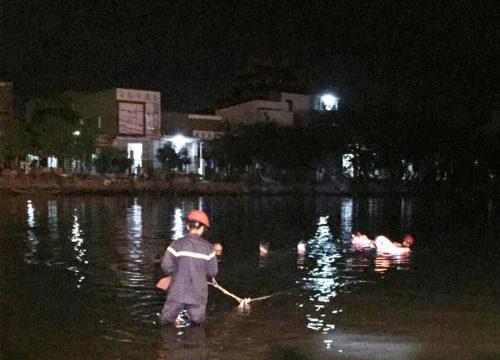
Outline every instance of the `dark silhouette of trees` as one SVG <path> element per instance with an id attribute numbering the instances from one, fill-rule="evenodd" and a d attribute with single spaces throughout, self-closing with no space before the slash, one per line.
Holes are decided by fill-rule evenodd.
<path id="1" fill-rule="evenodd" d="M 55 157 L 62 161 L 66 159 L 71 159 L 88 160 L 95 151 L 96 147 L 95 139 L 96 135 L 94 126 L 80 118 L 77 113 L 69 107 L 42 109 L 36 111 L 27 125 L 27 131 L 29 134 L 30 142 L 29 148 L 30 152 L 45 158 L 51 156 Z"/>
<path id="2" fill-rule="evenodd" d="M 175 170 L 183 169 L 182 168 L 183 165 L 188 163 L 189 161 L 187 158 L 187 151 L 185 148 L 181 150 L 178 155 L 173 147 L 169 145 L 166 145 L 158 149 L 156 156 L 158 160 L 162 166 L 162 170 L 169 172 Z"/>
<path id="3" fill-rule="evenodd" d="M 103 147 L 98 150 L 97 156 L 94 163 L 96 170 L 99 174 L 115 173 L 117 174 L 121 173 L 125 173 L 133 164 L 133 160 L 128 158 L 127 150 L 122 150 L 112 147 Z"/>
<path id="4" fill-rule="evenodd" d="M 18 164 L 20 160 L 25 158 L 30 147 L 30 136 L 26 129 L 25 123 L 18 119 L 12 119 L 4 124 L 4 126 L 0 131 L 0 158 L 6 160 L 14 166 Z"/>

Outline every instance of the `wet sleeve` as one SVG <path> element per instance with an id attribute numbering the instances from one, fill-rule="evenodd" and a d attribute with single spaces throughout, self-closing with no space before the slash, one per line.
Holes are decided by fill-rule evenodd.
<path id="1" fill-rule="evenodd" d="M 175 255 L 176 253 L 173 248 L 169 246 L 165 252 L 165 253 L 162 259 L 161 266 L 162 271 L 167 275 L 169 275 L 175 271 L 177 258 Z"/>

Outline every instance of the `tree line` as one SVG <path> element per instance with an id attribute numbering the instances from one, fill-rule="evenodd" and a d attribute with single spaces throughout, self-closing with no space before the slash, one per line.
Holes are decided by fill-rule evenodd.
<path id="1" fill-rule="evenodd" d="M 497 182 L 500 166 L 499 150 L 500 145 L 499 120 L 488 113 L 475 117 L 464 116 L 464 112 L 454 111 L 455 116 L 445 115 L 422 107 L 416 110 L 402 111 L 386 106 L 375 105 L 354 109 L 344 108 L 336 112 L 315 113 L 307 124 L 288 127 L 280 126 L 272 120 L 239 127 L 228 131 L 226 135 L 207 144 L 204 155 L 207 165 L 207 177 L 234 180 L 243 178 L 258 179 L 265 176 L 283 181 L 302 182 L 317 181 L 319 169 L 327 174 L 322 180 L 343 179 L 349 174 L 350 180 L 359 182 L 376 180 L 433 182 L 444 181 L 466 188 L 475 185 L 487 185 Z M 75 159 L 87 164 L 92 163 L 99 173 L 126 171 L 132 165 L 126 151 L 112 148 L 102 148 L 95 158 L 97 130 L 95 123 L 81 118 L 70 106 L 56 109 L 40 109 L 35 111 L 29 121 L 14 119 L 4 124 L 0 132 L 0 158 L 8 163 L 18 163 L 29 154 L 34 154 L 42 159 L 51 156 L 58 158 L 62 163 Z M 181 170 L 187 159 L 185 152 L 177 153 L 167 145 L 155 154 L 165 172 Z M 347 170 L 341 160 L 344 154 L 350 154 Z M 410 165 L 412 169 L 412 176 L 406 176 Z"/>
<path id="2" fill-rule="evenodd" d="M 300 126 L 282 127 L 271 121 L 243 126 L 210 144 L 207 156 L 213 159 L 229 178 L 237 178 L 250 172 L 267 173 L 285 181 L 316 181 L 318 168 L 329 172 L 329 179 L 349 176 L 351 181 L 361 182 L 383 180 L 395 182 L 410 181 L 423 183 L 446 182 L 462 188 L 473 186 L 488 186 L 497 181 L 500 168 L 500 158 L 494 154 L 500 153 L 499 123 L 490 114 L 481 121 L 445 116 L 428 111 L 424 108 L 410 111 L 402 111 L 389 107 L 376 105 L 355 109 L 344 109 L 337 112 L 317 113 L 309 123 Z M 348 170 L 341 161 L 344 154 L 349 154 Z M 410 167 L 412 176 L 407 176 Z"/>

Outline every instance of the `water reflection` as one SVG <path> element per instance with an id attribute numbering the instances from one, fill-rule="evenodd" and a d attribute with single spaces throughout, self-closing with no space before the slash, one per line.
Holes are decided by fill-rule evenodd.
<path id="1" fill-rule="evenodd" d="M 244 197 L 205 198 L 204 203 L 198 198 L 74 197 L 59 197 L 50 200 L 17 198 L 7 201 L 8 210 L 0 212 L 1 262 L 6 268 L 0 281 L 5 300 L 14 310 L 9 324 L 21 335 L 12 339 L 14 347 L 21 349 L 27 344 L 34 344 L 26 351 L 27 359 L 36 353 L 51 354 L 55 343 L 63 349 L 56 356 L 86 345 L 79 340 L 86 339 L 107 358 L 151 358 L 151 351 L 159 359 L 202 357 L 206 347 L 203 334 L 173 333 L 160 335 L 160 329 L 154 323 L 165 296 L 153 287 L 162 270 L 150 260 L 173 239 L 185 233 L 182 215 L 194 208 L 204 208 L 216 219 L 209 235 L 224 243 L 224 262 L 221 267 L 221 282 L 238 295 L 265 295 L 298 285 L 296 292 L 255 303 L 249 317 L 236 316 L 231 300 L 215 291 L 209 299 L 210 326 L 206 335 L 209 345 L 227 346 L 243 339 L 258 338 L 260 344 L 289 344 L 296 339 L 299 346 L 313 339 L 331 357 L 336 350 L 354 358 L 392 357 L 402 359 L 412 357 L 397 339 L 402 334 L 423 333 L 424 318 L 415 320 L 408 311 L 422 302 L 430 319 L 442 319 L 442 307 L 429 305 L 453 304 L 453 318 L 460 318 L 466 305 L 452 295 L 444 300 L 424 298 L 427 292 L 441 296 L 447 288 L 469 290 L 474 283 L 474 298 L 480 299 L 473 309 L 489 309 L 490 299 L 480 295 L 496 279 L 493 267 L 484 265 L 498 240 L 498 210 L 492 202 L 480 203 L 482 212 L 470 221 L 457 221 L 457 214 L 449 210 L 452 206 L 437 200 L 428 202 L 410 199 L 380 199 L 327 197 L 309 202 L 270 197 L 264 200 Z M 373 237 L 385 230 L 398 240 L 403 232 L 418 233 L 416 257 L 378 256 L 376 252 L 353 252 L 346 241 L 354 231 L 362 231 Z M 386 339 L 342 336 L 343 326 L 357 325 L 367 332 L 379 332 L 381 323 L 391 336 Z M 271 242 L 266 269 L 255 269 L 261 240 Z M 391 295 L 395 289 L 404 296 L 391 297 L 390 314 L 380 314 L 374 302 Z M 462 328 L 450 323 L 447 329 L 453 338 L 462 339 Z M 255 348 L 244 344 L 241 349 L 242 358 L 252 358 Z M 414 301 L 409 301 L 420 284 L 431 285 Z M 364 291 L 361 281 L 369 281 L 380 297 Z M 61 332 L 69 323 L 72 333 L 60 340 Z M 68 290 L 80 285 L 84 288 L 73 298 Z M 222 358 L 226 354 L 211 346 L 209 351 Z M 371 309 L 356 306 L 356 298 L 366 302 Z M 482 244 L 481 253 L 464 252 Z M 405 272 L 412 262 L 419 272 Z M 255 281 L 253 270 L 266 276 Z M 471 246 L 449 246 L 452 241 Z M 42 315 L 52 313 L 59 308 L 58 317 Z M 285 325 L 290 331 L 276 331 Z M 413 285 L 399 289 L 400 284 Z M 392 326 L 399 319 L 406 321 Z M 295 333 L 304 333 L 303 340 Z M 219 334 L 210 333 L 217 327 Z"/>
<path id="2" fill-rule="evenodd" d="M 203 359 L 208 359 L 208 348 L 206 344 L 206 329 L 202 326 L 194 326 L 180 329 L 172 326 L 162 327 L 161 331 L 163 342 L 163 349 L 158 352 L 157 357 L 158 360 L 163 360 L 188 359 L 192 360 Z"/>
<path id="3" fill-rule="evenodd" d="M 133 205 L 128 209 L 127 214 L 127 233 L 130 240 L 134 240 L 138 242 L 142 239 L 142 233 L 143 229 L 142 222 L 142 206 L 138 203 L 138 199 L 134 198 Z"/>
<path id="4" fill-rule="evenodd" d="M 47 203 L 47 207 L 48 217 L 47 219 L 49 235 L 48 238 L 48 247 L 50 251 L 51 256 L 47 259 L 46 264 L 50 266 L 51 265 L 62 263 L 60 252 L 61 252 L 61 247 L 59 241 L 60 236 L 59 231 L 58 205 L 56 200 L 49 200 Z"/>
<path id="5" fill-rule="evenodd" d="M 304 307 L 306 312 L 307 322 L 306 326 L 310 329 L 326 333 L 335 328 L 331 318 L 331 314 L 337 314 L 342 309 L 331 309 L 329 305 L 332 299 L 337 296 L 337 290 L 341 283 L 337 268 L 337 262 L 341 255 L 333 241 L 333 236 L 330 229 L 329 222 L 329 216 L 320 216 L 318 220 L 316 232 L 314 236 L 308 243 L 308 263 L 304 268 L 306 273 L 302 280 L 308 299 L 297 305 L 301 308 Z"/>
<path id="6" fill-rule="evenodd" d="M 143 225 L 142 205 L 138 203 L 138 199 L 134 198 L 133 204 L 127 209 L 127 236 L 128 244 L 127 255 L 130 260 L 130 265 L 132 265 L 132 271 L 140 273 L 140 266 L 144 261 Z"/>
<path id="7" fill-rule="evenodd" d="M 84 270 L 84 266 L 88 264 L 88 262 L 86 259 L 86 251 L 84 238 L 82 237 L 83 231 L 80 226 L 79 210 L 75 208 L 73 214 L 73 220 L 71 233 L 70 240 L 73 246 L 74 256 L 76 261 L 75 265 L 68 267 L 68 270 L 73 273 L 75 277 L 77 282 L 76 287 L 80 288 L 82 284 L 86 277 Z"/>
<path id="8" fill-rule="evenodd" d="M 398 255 L 392 255 L 377 254 L 374 261 L 374 271 L 381 274 L 385 273 L 388 270 L 392 268 L 393 269 L 405 271 L 409 269 L 410 263 L 410 254 Z"/>
<path id="9" fill-rule="evenodd" d="M 172 240 L 176 240 L 182 237 L 186 234 L 186 230 L 184 218 L 191 211 L 195 209 L 204 209 L 205 202 L 202 197 L 198 197 L 196 201 L 186 200 L 182 200 L 180 206 L 175 208 L 173 213 L 172 222 L 172 226 L 171 230 L 173 234 L 172 236 Z M 214 212 L 209 212 L 209 216 Z"/>
<path id="10" fill-rule="evenodd" d="M 366 211 L 367 217 L 367 225 L 368 229 L 376 229 L 377 225 L 379 224 L 384 212 L 384 203 L 383 199 L 379 198 L 369 198 L 367 202 L 367 207 Z"/>
<path id="11" fill-rule="evenodd" d="M 127 208 L 126 219 L 126 239 L 125 243 L 119 244 L 119 250 L 126 259 L 123 264 L 127 269 L 121 269 L 122 275 L 121 282 L 125 285 L 132 289 L 141 284 L 143 277 L 141 265 L 145 262 L 145 252 L 143 240 L 143 222 L 142 205 L 138 203 L 138 198 L 134 198 L 132 204 Z"/>
<path id="12" fill-rule="evenodd" d="M 354 201 L 352 198 L 348 198 L 342 200 L 341 207 L 341 218 L 339 223 L 340 231 L 340 239 L 348 239 L 353 232 L 353 217 Z"/>
<path id="13" fill-rule="evenodd" d="M 401 202 L 400 209 L 400 219 L 401 229 L 404 233 L 411 232 L 412 223 L 411 223 L 413 216 L 414 218 L 415 206 L 415 200 L 402 197 L 400 201 Z"/>
<path id="14" fill-rule="evenodd" d="M 29 264 L 36 264 L 37 262 L 36 256 L 40 242 L 38 238 L 37 233 L 38 221 L 36 217 L 36 211 L 31 199 L 26 202 L 26 214 L 27 232 L 27 236 L 26 241 L 27 249 L 24 256 L 24 261 Z"/>
<path id="15" fill-rule="evenodd" d="M 333 204 L 323 203 L 320 211 L 324 214 L 318 218 L 314 235 L 307 243 L 297 243 L 297 269 L 306 272 L 301 281 L 306 291 L 304 300 L 297 305 L 306 311 L 307 328 L 327 334 L 334 330 L 336 319 L 342 311 L 341 305 L 336 305 L 334 300 L 340 292 L 346 290 L 346 284 L 350 287 L 373 280 L 366 279 L 365 275 L 372 271 L 383 275 L 388 269 L 408 270 L 411 258 L 408 254 L 387 256 L 373 251 L 354 251 L 350 246 L 350 239 L 355 229 L 354 224 L 360 221 L 368 228 L 377 229 L 384 220 L 383 215 L 387 204 L 384 198 L 368 198 L 364 204 L 351 198 L 344 198 Z M 410 229 L 415 207 L 412 200 L 404 200 L 400 205 L 401 228 Z M 363 209 L 362 212 L 367 218 L 355 218 L 359 208 Z M 338 225 L 339 239 L 336 239 L 332 232 Z M 324 345 L 327 349 L 331 346 L 331 340 L 327 339 Z M 339 214 L 331 226 L 331 215 Z M 331 207 L 335 204 L 339 207 Z"/>
<path id="16" fill-rule="evenodd" d="M 183 218 L 183 213 L 181 209 L 177 207 L 174 211 L 173 220 L 173 225 L 172 230 L 173 234 L 172 239 L 176 240 L 180 238 L 184 235 L 185 229 Z"/>

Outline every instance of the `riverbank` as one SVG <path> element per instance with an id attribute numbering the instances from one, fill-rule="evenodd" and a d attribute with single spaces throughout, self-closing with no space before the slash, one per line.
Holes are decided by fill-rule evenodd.
<path id="1" fill-rule="evenodd" d="M 50 172 L 37 174 L 37 176 L 22 175 L 22 176 L 0 176 L 0 194 L 38 194 L 42 195 L 51 194 L 74 195 L 88 194 L 109 195 L 167 194 L 186 195 L 233 195 L 256 194 L 274 195 L 295 194 L 357 195 L 386 195 L 395 194 L 404 195 L 447 194 L 454 195 L 460 192 L 444 184 L 435 184 L 431 186 L 423 186 L 419 184 L 393 184 L 378 182 L 359 184 L 346 182 L 309 184 L 284 184 L 280 183 L 264 184 L 253 184 L 242 182 L 225 182 L 201 180 L 191 176 L 179 175 L 171 176 L 155 179 L 142 179 L 135 177 L 98 176 L 75 176 Z M 480 193 L 495 197 L 496 191 L 480 191 Z"/>

